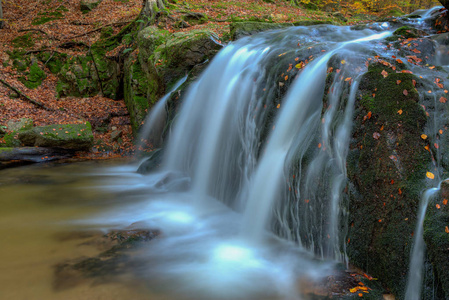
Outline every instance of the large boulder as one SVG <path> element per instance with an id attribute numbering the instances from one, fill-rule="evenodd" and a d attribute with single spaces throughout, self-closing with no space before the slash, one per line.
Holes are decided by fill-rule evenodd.
<path id="1" fill-rule="evenodd" d="M 427 118 L 425 112 L 418 102 L 419 96 L 413 84 L 421 79 L 409 73 L 397 72 L 380 62 L 370 64 L 368 72 L 361 79 L 359 90 L 359 101 L 357 105 L 353 136 L 348 157 L 347 171 L 351 183 L 349 190 L 349 228 L 347 244 L 347 253 L 351 262 L 372 275 L 379 278 L 397 295 L 402 297 L 405 289 L 418 207 L 422 192 L 426 186 L 426 172 L 432 156 L 426 149 L 427 142 L 421 137 Z"/>
<path id="2" fill-rule="evenodd" d="M 293 24 L 287 23 L 270 23 L 264 22 L 248 21 L 243 22 L 234 22 L 230 24 L 230 32 L 232 40 L 236 40 L 246 36 L 252 35 L 261 32 L 269 30 L 277 29 L 281 29 L 287 27 L 293 26 Z"/>
<path id="3" fill-rule="evenodd" d="M 137 133 L 151 107 L 162 97 L 166 90 L 172 87 L 179 79 L 192 72 L 197 72 L 197 67 L 212 58 L 218 51 L 222 47 L 214 39 L 215 34 L 209 31 L 202 30 L 192 31 L 188 33 L 177 33 L 171 34 L 154 26 L 150 26 L 140 31 L 137 37 L 137 41 L 138 49 L 130 54 L 125 61 L 124 70 L 124 97 L 130 116 L 133 131 Z"/>
<path id="4" fill-rule="evenodd" d="M 23 131 L 18 134 L 18 138 L 23 145 L 28 146 L 46 147 L 55 148 L 62 148 L 76 151 L 79 150 L 88 150 L 93 144 L 93 135 L 90 122 L 79 124 L 57 124 L 45 126 L 35 127 L 29 130 Z"/>

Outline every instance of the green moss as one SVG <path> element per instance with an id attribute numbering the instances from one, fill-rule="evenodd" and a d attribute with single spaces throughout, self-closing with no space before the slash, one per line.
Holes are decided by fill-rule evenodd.
<path id="1" fill-rule="evenodd" d="M 369 69 L 360 82 L 359 102 L 356 108 L 358 112 L 354 127 L 354 139 L 348 158 L 348 175 L 358 192 L 352 193 L 349 207 L 350 221 L 348 252 L 351 261 L 375 277 L 379 277 L 397 296 L 402 297 L 405 290 L 406 278 L 418 204 L 425 187 L 425 175 L 432 158 L 425 149 L 426 143 L 420 136 L 427 121 L 425 113 L 419 104 L 419 96 L 414 87 L 413 81 L 419 82 L 419 78 L 407 73 L 399 73 L 379 63 L 369 65 Z"/>
<path id="2" fill-rule="evenodd" d="M 35 45 L 34 40 L 33 34 L 32 33 L 28 33 L 17 37 L 12 40 L 12 43 L 13 47 L 18 48 L 30 48 L 34 46 Z"/>
<path id="3" fill-rule="evenodd" d="M 39 16 L 32 20 L 32 25 L 41 25 L 47 23 L 51 21 L 56 20 L 63 18 L 64 15 L 58 10 L 56 11 L 51 11 L 37 14 Z"/>
<path id="4" fill-rule="evenodd" d="M 30 70 L 29 71 L 26 75 L 26 77 L 22 77 L 18 79 L 28 88 L 32 89 L 36 88 L 42 84 L 42 82 L 46 77 L 46 75 L 44 71 L 40 68 L 36 62 L 30 66 Z"/>
<path id="5" fill-rule="evenodd" d="M 60 72 L 67 58 L 67 54 L 61 53 L 56 53 L 45 51 L 44 51 L 37 54 L 38 59 L 44 64 L 45 64 L 50 71 L 51 73 L 56 74 Z"/>
<path id="6" fill-rule="evenodd" d="M 449 262 L 447 258 L 449 254 L 449 234 L 446 229 L 449 224 L 449 206 L 443 204 L 443 198 L 439 195 L 429 203 L 426 214 L 424 224 L 424 237 L 427 247 L 427 252 L 431 260 L 439 283 L 447 298 L 449 294 Z M 441 208 L 436 208 L 437 204 Z M 443 182 L 442 187 L 445 186 Z"/>

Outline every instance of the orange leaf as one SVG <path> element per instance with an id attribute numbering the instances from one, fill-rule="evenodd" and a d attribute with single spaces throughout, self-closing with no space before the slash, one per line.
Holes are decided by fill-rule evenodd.
<path id="1" fill-rule="evenodd" d="M 401 115 L 403 112 L 401 108 L 397 113 Z"/>
<path id="2" fill-rule="evenodd" d="M 443 201 L 443 205 L 447 205 L 448 201 L 449 200 L 445 199 Z"/>
<path id="3" fill-rule="evenodd" d="M 434 143 L 434 146 L 437 150 L 439 147 L 440 146 L 436 143 Z"/>
<path id="4" fill-rule="evenodd" d="M 285 81 L 288 80 L 289 76 L 287 74 L 284 78 Z"/>
<path id="5" fill-rule="evenodd" d="M 445 226 L 445 232 L 448 233 L 449 233 L 449 227 L 447 226 Z"/>
<path id="6" fill-rule="evenodd" d="M 423 140 L 427 139 L 427 135 L 426 134 L 422 134 L 421 137 Z"/>
<path id="7" fill-rule="evenodd" d="M 398 59 L 396 61 L 401 64 L 403 63 L 402 60 Z"/>
<path id="8" fill-rule="evenodd" d="M 403 89 L 403 93 L 406 97 L 408 95 L 408 91 L 405 89 L 404 91 Z"/>
<path id="9" fill-rule="evenodd" d="M 442 103 L 446 103 L 447 102 L 447 98 L 443 97 L 442 97 L 438 100 Z"/>
<path id="10" fill-rule="evenodd" d="M 412 80 L 413 86 L 416 87 L 416 80 Z"/>
<path id="11" fill-rule="evenodd" d="M 436 204 L 436 208 L 439 209 L 442 207 L 438 204 Z"/>
<path id="12" fill-rule="evenodd" d="M 381 73 L 381 74 L 385 79 L 388 75 L 388 71 L 387 73 L 384 69 Z"/>
<path id="13" fill-rule="evenodd" d="M 370 110 L 367 114 L 368 119 L 370 119 L 372 115 L 372 113 Z"/>
<path id="14" fill-rule="evenodd" d="M 280 104 L 278 104 L 276 108 L 280 108 Z"/>
<path id="15" fill-rule="evenodd" d="M 443 130 L 440 129 L 439 132 L 440 135 L 443 134 Z"/>
<path id="16" fill-rule="evenodd" d="M 398 80 L 396 82 L 398 86 L 401 82 L 401 80 Z"/>
<path id="17" fill-rule="evenodd" d="M 351 80 L 353 78 L 349 77 L 345 79 L 346 82 Z"/>
<path id="18" fill-rule="evenodd" d="M 435 177 L 433 173 L 429 172 L 427 172 L 426 175 L 429 179 L 434 179 L 434 177 Z"/>

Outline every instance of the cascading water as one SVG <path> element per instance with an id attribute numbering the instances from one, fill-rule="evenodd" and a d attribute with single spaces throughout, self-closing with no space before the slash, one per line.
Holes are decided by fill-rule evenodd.
<path id="1" fill-rule="evenodd" d="M 199 299 L 254 299 L 269 298 L 300 299 L 303 292 L 297 283 L 313 281 L 328 272 L 328 264 L 315 262 L 316 257 L 326 261 L 346 261 L 344 246 L 345 211 L 341 209 L 342 194 L 347 182 L 346 163 L 354 110 L 361 75 L 367 70 L 366 61 L 376 51 L 387 51 L 379 41 L 389 35 L 389 24 L 373 24 L 372 29 L 354 30 L 348 27 L 325 26 L 299 27 L 263 33 L 231 43 L 216 56 L 198 80 L 190 85 L 176 119 L 164 151 L 164 160 L 160 169 L 143 177 L 137 187 L 147 189 L 152 198 L 145 204 L 128 205 L 115 215 L 114 224 L 134 222 L 162 230 L 164 237 L 152 243 L 143 259 L 147 261 L 139 271 L 153 280 L 155 286 L 169 286 L 176 293 Z M 111 219 L 109 215 L 96 220 L 101 223 Z"/>

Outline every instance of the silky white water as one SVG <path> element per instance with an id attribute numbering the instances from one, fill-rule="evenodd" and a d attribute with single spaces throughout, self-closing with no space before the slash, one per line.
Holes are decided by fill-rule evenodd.
<path id="1" fill-rule="evenodd" d="M 389 32 L 377 33 L 371 30 L 353 31 L 346 27 L 319 26 L 308 28 L 301 27 L 258 35 L 230 44 L 217 55 L 198 80 L 191 85 L 185 97 L 166 146 L 164 161 L 159 171 L 143 176 L 133 185 L 113 188 L 138 194 L 140 199 L 145 190 L 149 199 L 130 205 L 122 205 L 120 209 L 95 218 L 95 223 L 106 228 L 136 224 L 145 228 L 159 228 L 163 233 L 162 237 L 151 242 L 147 250 L 141 253 L 142 265 L 138 272 L 150 279 L 152 288 L 159 288 L 178 298 L 213 299 L 302 299 L 304 292 L 300 286 L 302 282 L 313 282 L 328 274 L 335 259 L 341 259 L 338 242 L 339 196 L 345 182 L 345 163 L 358 75 L 362 69 L 370 48 L 377 47 L 374 41 L 389 36 Z M 329 178 L 329 208 L 322 212 L 322 217 L 331 220 L 330 224 L 321 228 L 325 237 L 332 232 L 332 241 L 322 245 L 323 236 L 317 237 L 316 246 L 324 251 L 319 257 L 329 259 L 329 264 L 315 260 L 316 249 L 300 239 L 283 240 L 271 233 L 270 224 L 283 221 L 276 216 L 277 208 L 286 209 L 283 203 L 283 187 L 296 157 L 305 151 L 312 152 L 317 162 L 308 166 L 304 182 L 311 177 L 320 177 L 330 169 L 335 170 Z M 293 55 L 297 49 L 298 39 L 308 47 L 314 47 L 331 37 L 333 41 L 316 51 L 316 56 L 295 76 L 286 95 L 279 94 L 278 73 L 268 65 L 275 63 L 286 53 Z M 330 104 L 325 112 L 326 122 L 320 122 L 329 60 L 334 57 L 341 59 L 341 74 L 334 79 Z M 325 134 L 323 150 L 316 146 L 321 132 Z M 301 186 L 301 193 L 316 193 Z M 340 106 L 346 107 L 341 114 L 335 109 Z M 274 95 L 278 95 L 278 104 L 272 103 Z M 350 83 L 346 77 L 354 77 Z M 298 173 L 296 179 L 305 175 Z M 304 212 L 294 211 L 298 216 Z M 349 98 L 345 93 L 349 88 Z"/>

